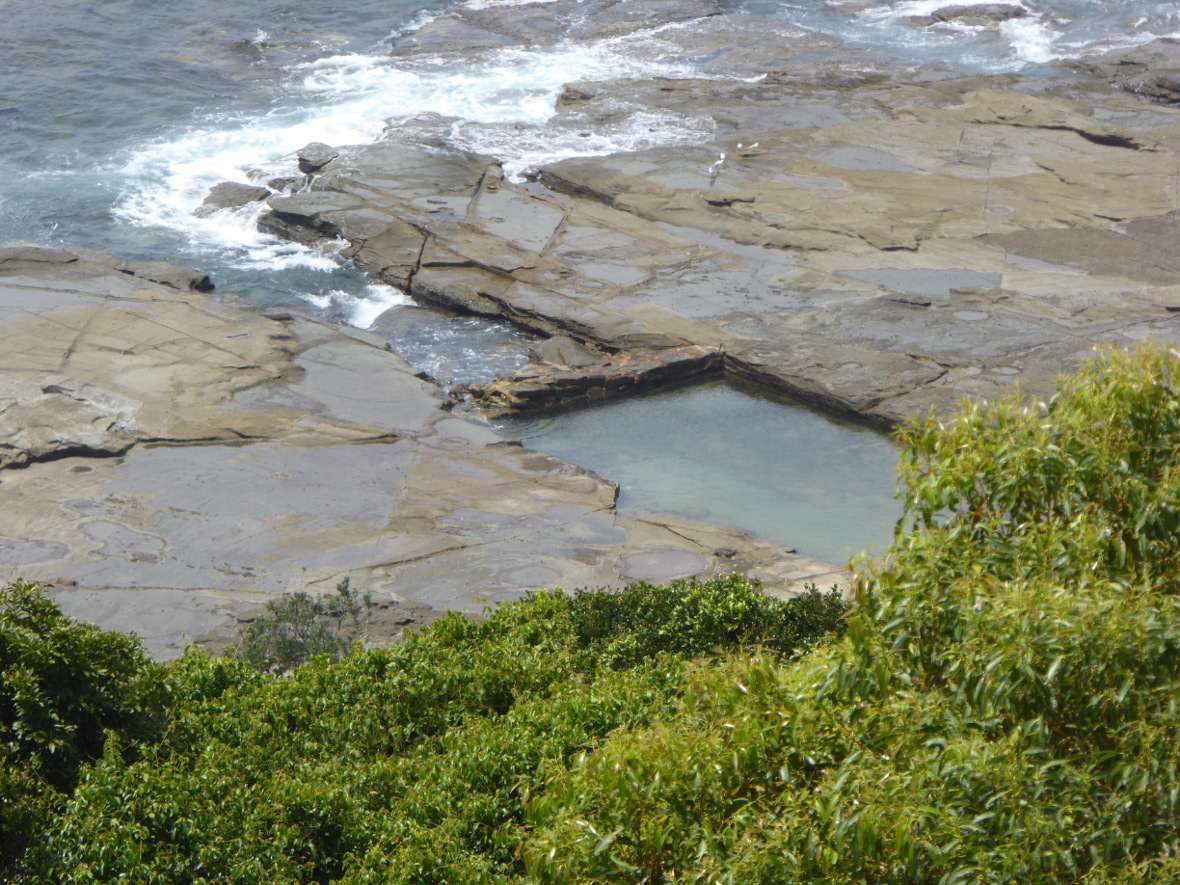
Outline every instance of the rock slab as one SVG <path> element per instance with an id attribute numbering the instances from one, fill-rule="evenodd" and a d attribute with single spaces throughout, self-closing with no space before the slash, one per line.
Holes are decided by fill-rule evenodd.
<path id="1" fill-rule="evenodd" d="M 661 30 L 658 51 L 716 75 L 712 78 L 571 82 L 559 95 L 550 131 L 593 131 L 635 111 L 692 120 L 705 135 L 701 143 L 557 162 L 534 171 L 535 181 L 512 181 L 497 162 L 447 143 L 448 120 L 423 119 L 395 127 L 381 143 L 345 148 L 319 171 L 308 192 L 270 198 L 265 228 L 305 242 L 344 238 L 357 265 L 419 298 L 455 310 L 495 316 L 611 354 L 642 356 L 658 349 L 702 347 L 721 351 L 725 369 L 823 407 L 887 427 L 928 410 L 949 411 L 963 396 L 1000 396 L 1018 384 L 1030 396 L 1050 396 L 1055 379 L 1103 344 L 1130 345 L 1146 338 L 1180 342 L 1175 308 L 1180 305 L 1180 178 L 1180 110 L 1166 105 L 1176 46 L 1163 41 L 1101 65 L 1034 79 L 932 70 L 917 76 L 756 16 L 714 14 L 673 5 L 669 16 L 698 15 L 691 28 Z M 581 39 L 567 2 L 460 9 L 402 41 L 395 55 L 464 50 L 446 42 L 456 22 L 501 46 Z M 577 3 L 585 22 L 617 14 L 614 3 Z M 1016 6 L 969 7 L 1003 19 Z M 942 17 L 961 18 L 965 10 L 947 6 Z"/>

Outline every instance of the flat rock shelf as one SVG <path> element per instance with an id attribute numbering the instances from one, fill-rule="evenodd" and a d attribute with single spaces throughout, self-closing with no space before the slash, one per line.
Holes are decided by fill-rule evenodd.
<path id="1" fill-rule="evenodd" d="M 662 353 L 704 347 L 728 371 L 832 411 L 886 427 L 931 409 L 945 412 L 965 396 L 996 396 L 1018 385 L 1030 396 L 1049 396 L 1055 379 L 1105 342 L 1125 346 L 1147 338 L 1177 342 L 1180 281 L 1179 237 L 1180 112 L 1164 88 L 1180 67 L 1180 45 L 1163 41 L 1109 64 L 1061 65 L 1031 77 L 911 68 L 766 17 L 654 0 L 643 7 L 653 20 L 694 21 L 662 32 L 657 46 L 637 40 L 632 51 L 682 62 L 701 76 L 574 81 L 560 93 L 548 135 L 610 128 L 622 114 L 694 121 L 698 140 L 603 156 L 575 157 L 523 170 L 447 140 L 455 120 L 428 115 L 393 125 L 376 144 L 344 146 L 297 191 L 271 194 L 263 228 L 305 243 L 347 242 L 344 251 L 357 265 L 425 302 L 511 321 L 545 335 L 566 335 L 597 351 L 608 367 L 623 358 L 658 364 Z M 397 44 L 394 56 L 476 53 L 465 45 L 547 45 L 636 30 L 641 23 L 583 16 L 582 4 L 557 2 L 481 9 L 458 7 Z M 525 398 L 540 398 L 532 375 L 525 379 Z"/>
<path id="2" fill-rule="evenodd" d="M 622 470 L 623 489 L 587 468 L 522 446 L 469 419 L 533 420 L 550 408 L 611 402 L 641 408 L 635 397 L 680 381 L 739 377 L 878 429 L 955 406 L 964 396 L 1052 396 L 1055 378 L 1102 346 L 1180 340 L 1180 41 L 990 74 L 843 42 L 778 18 L 692 0 L 558 0 L 554 2 L 459 6 L 403 31 L 373 68 L 477 70 L 492 55 L 585 58 L 609 44 L 612 64 L 583 72 L 577 63 L 538 115 L 477 125 L 420 104 L 381 127 L 309 130 L 304 150 L 226 164 L 249 178 L 182 209 L 183 218 L 225 231 L 248 218 L 247 254 L 257 245 L 280 268 L 288 251 L 309 267 L 355 264 L 348 291 L 309 299 L 369 330 L 338 328 L 287 307 L 263 311 L 210 290 L 204 275 L 157 262 L 129 263 L 71 247 L 0 249 L 0 561 L 9 576 L 48 581 L 67 612 L 140 633 L 154 655 L 175 656 L 189 639 L 225 632 L 276 593 L 329 590 L 344 576 L 386 605 L 388 636 L 443 609 L 471 610 L 539 588 L 597 586 L 742 570 L 780 594 L 844 579 L 837 566 L 791 551 L 797 547 L 842 561 L 854 534 L 825 547 L 786 525 L 776 542 L 692 518 L 641 512 Z M 407 297 L 452 313 L 451 333 L 501 375 L 490 382 L 423 354 L 392 354 L 389 341 L 438 341 L 425 311 L 406 310 Z M 790 436 L 711 404 L 770 476 L 811 452 L 758 448 Z M 678 431 L 647 429 L 650 451 L 691 436 L 694 418 L 680 412 Z M 976 28 L 997 34 L 1014 7 L 995 6 Z M 661 483 L 667 493 L 716 480 L 707 471 Z M 899 28 L 936 29 L 963 16 L 962 8 Z M 250 297 L 277 298 L 289 278 L 280 271 Z M 749 522 L 717 516 L 769 535 L 770 507 Z M 602 418 L 597 433 L 618 421 L 642 430 L 649 417 Z M 708 496 L 753 500 L 736 481 Z M 714 516 L 668 497 L 651 506 Z M 806 497 L 766 481 L 772 500 Z M 145 190 L 170 203 L 159 182 Z"/>
<path id="3" fill-rule="evenodd" d="M 394 638 L 403 627 L 446 609 L 473 610 L 543 588 L 614 586 L 631 581 L 745 570 L 779 594 L 841 579 L 833 566 L 732 529 L 669 516 L 622 517 L 616 509 L 617 486 L 560 459 L 530 451 L 446 410 L 447 398 L 372 334 L 321 323 L 284 311 L 260 312 L 232 296 L 209 293 L 205 276 L 166 265 L 133 265 L 97 253 L 16 246 L 0 250 L 0 338 L 4 379 L 0 394 L 0 557 L 12 576 L 51 582 L 54 597 L 71 615 L 139 634 L 156 657 L 174 657 L 193 639 L 218 634 L 274 595 L 299 590 L 328 593 L 344 576 L 402 616 L 378 618 Z"/>

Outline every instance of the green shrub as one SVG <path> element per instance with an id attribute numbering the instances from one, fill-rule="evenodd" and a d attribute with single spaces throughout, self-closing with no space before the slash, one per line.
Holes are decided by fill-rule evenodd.
<path id="1" fill-rule="evenodd" d="M 158 737 L 166 723 L 167 687 L 158 668 L 150 662 L 136 639 L 73 621 L 42 595 L 43 586 L 19 580 L 0 589 L 0 759 L 0 876 L 16 874 L 29 839 L 46 826 L 49 814 L 75 784 L 82 766 L 101 757 L 109 733 L 118 733 L 129 745 Z"/>
<path id="2" fill-rule="evenodd" d="M 678 709 L 686 657 L 741 652 L 743 643 L 764 640 L 790 649 L 808 647 L 838 622 L 839 600 L 816 593 L 789 602 L 762 596 L 744 580 L 734 577 L 628 590 L 615 603 L 596 600 L 603 592 L 541 593 L 492 611 L 479 622 L 453 612 L 411 635 L 397 647 L 354 654 L 336 663 L 321 656 L 275 680 L 236 660 L 214 660 L 192 650 L 168 668 L 175 683 L 175 723 L 153 754 L 134 761 L 112 754 L 88 773 L 46 839 L 47 880 L 70 883 L 220 881 L 274 885 L 309 882 L 470 883 L 515 881 L 524 873 L 519 849 L 527 834 L 526 806 L 538 800 L 539 771 L 561 770 L 614 732 L 651 725 Z M 672 649 L 650 613 L 625 617 L 626 602 L 640 597 L 669 607 L 692 642 Z M 612 625 L 585 632 L 587 613 L 614 610 Z M 602 649 L 626 647 L 626 660 L 605 665 Z"/>
<path id="3" fill-rule="evenodd" d="M 664 651 L 691 658 L 716 650 L 758 645 L 782 654 L 805 649 L 818 638 L 840 632 L 847 604 L 835 588 L 823 595 L 812 585 L 804 594 L 787 602 L 764 594 L 759 587 L 737 573 L 703 582 L 694 579 L 678 580 L 661 586 L 639 581 L 616 593 L 578 590 L 569 601 L 569 615 L 577 641 L 606 666 L 626 667 Z"/>
<path id="4" fill-rule="evenodd" d="M 268 601 L 263 614 L 247 625 L 232 653 L 250 665 L 266 672 L 279 673 L 287 671 L 318 655 L 326 655 L 333 660 L 338 660 L 347 654 L 352 645 L 363 638 L 363 620 L 372 604 L 369 594 L 361 595 L 351 588 L 350 578 L 345 578 L 337 584 L 335 598 L 315 597 L 301 591 Z"/>

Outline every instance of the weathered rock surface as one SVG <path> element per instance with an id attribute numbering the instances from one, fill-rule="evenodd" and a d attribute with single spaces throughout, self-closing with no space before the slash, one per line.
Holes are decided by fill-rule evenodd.
<path id="1" fill-rule="evenodd" d="M 621 398 L 677 380 L 682 380 L 714 373 L 722 367 L 722 353 L 717 349 L 689 345 L 682 347 L 648 350 L 635 353 L 622 352 L 596 361 L 580 360 L 581 366 L 571 366 L 557 361 L 530 362 L 508 377 L 501 377 L 487 384 L 458 386 L 451 393 L 465 405 L 494 416 L 517 412 L 540 411 L 554 407 L 586 404 Z"/>
<path id="2" fill-rule="evenodd" d="M 578 368 L 585 368 L 602 362 L 601 354 L 576 342 L 566 336 L 555 336 L 543 340 L 530 349 L 530 358 L 532 362 L 559 367 Z"/>
<path id="3" fill-rule="evenodd" d="M 1032 395 L 1048 395 L 1054 380 L 1101 343 L 1180 338 L 1173 309 L 1180 301 L 1180 246 L 1175 238 L 1180 160 L 1180 112 L 1111 89 L 1096 77 L 1021 81 L 1012 76 L 899 75 L 885 67 L 843 65 L 838 49 L 800 35 L 779 47 L 780 68 L 759 80 L 664 80 L 573 83 L 563 90 L 553 128 L 607 125 L 625 108 L 672 113 L 707 123 L 708 143 L 557 162 L 538 171 L 539 185 L 506 180 L 497 162 L 447 146 L 442 127 L 407 127 L 375 145 L 351 147 L 324 168 L 308 193 L 271 197 L 265 227 L 306 242 L 343 237 L 356 264 L 422 299 L 457 310 L 497 316 L 610 353 L 694 346 L 721 349 L 727 369 L 825 407 L 886 425 L 931 408 L 948 409 L 964 395 L 992 396 L 1019 384 Z M 676 29 L 659 51 L 693 58 L 746 31 L 755 47 L 764 26 L 757 17 L 714 16 L 690 29 Z M 565 28 L 561 3 L 495 8 L 496 32 L 523 40 L 505 21 L 533 29 L 548 14 L 550 30 Z M 484 12 L 459 9 L 454 15 L 490 26 Z M 749 72 L 747 56 L 733 60 L 734 71 Z"/>
<path id="4" fill-rule="evenodd" d="M 340 155 L 332 146 L 317 142 L 313 142 L 297 151 L 297 163 L 300 173 L 311 174 L 318 172 L 330 162 Z"/>
<path id="5" fill-rule="evenodd" d="M 231 208 L 236 208 L 265 200 L 272 193 L 268 188 L 233 182 L 222 182 L 211 189 L 209 194 L 202 205 L 193 213 L 199 217 L 208 217 L 220 210 Z"/>
<path id="6" fill-rule="evenodd" d="M 389 616 L 376 618 L 391 634 L 444 608 L 475 610 L 537 588 L 616 585 L 629 580 L 746 569 L 780 593 L 811 579 L 824 586 L 838 577 L 831 566 L 727 529 L 667 517 L 620 518 L 614 508 L 616 488 L 595 475 L 509 442 L 444 410 L 442 394 L 370 334 L 324 325 L 288 312 L 258 313 L 235 299 L 157 282 L 155 277 L 200 282 L 200 276 L 149 265 L 144 272 L 95 253 L 17 247 L 0 250 L 0 347 L 4 378 L 0 394 L 0 559 L 3 576 L 53 582 L 55 597 L 70 614 L 138 633 L 156 656 L 175 656 L 191 638 L 211 633 L 223 639 L 239 617 L 279 593 L 302 589 L 328 592 L 343 576 L 375 594 Z"/>
<path id="7" fill-rule="evenodd" d="M 940 8 L 927 17 L 919 17 L 913 21 L 921 25 L 952 23 L 978 27 L 1001 23 L 1016 18 L 1021 18 L 1027 16 L 1027 12 L 1021 5 L 1002 3 L 987 3 L 971 5 L 953 5 Z"/>
<path id="8" fill-rule="evenodd" d="M 1071 66 L 1076 69 L 1105 78 L 1121 89 L 1167 105 L 1180 105 L 1180 38 L 1162 38 L 1145 45 L 1111 52 L 1095 59 L 1087 59 L 1076 62 Z"/>

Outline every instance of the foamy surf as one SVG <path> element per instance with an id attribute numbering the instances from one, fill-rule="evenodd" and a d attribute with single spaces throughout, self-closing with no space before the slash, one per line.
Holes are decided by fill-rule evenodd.
<path id="1" fill-rule="evenodd" d="M 313 140 L 336 145 L 368 143 L 427 111 L 459 121 L 442 133 L 457 147 L 498 157 L 511 177 L 519 179 L 528 169 L 560 159 L 643 149 L 660 144 L 699 141 L 708 135 L 708 125 L 669 114 L 637 112 L 600 127 L 573 131 L 566 127 L 551 127 L 557 95 L 575 70 L 584 79 L 684 76 L 693 72 L 683 63 L 638 58 L 628 52 L 636 37 L 539 49 L 506 49 L 487 54 L 474 63 L 429 58 L 403 60 L 353 53 L 326 57 L 290 68 L 288 104 L 258 119 L 231 114 L 208 118 L 175 137 L 141 146 L 118 173 L 128 186 L 113 211 L 117 217 L 137 226 L 162 228 L 184 236 L 197 251 L 214 251 L 235 267 L 253 263 L 261 270 L 289 269 L 330 270 L 337 261 L 329 252 L 284 244 L 258 231 L 255 224 L 261 205 L 251 210 L 225 210 L 203 218 L 192 215 L 212 187 L 223 180 L 260 184 L 296 174 L 293 152 Z"/>
<path id="2" fill-rule="evenodd" d="M 958 16 L 936 24 L 928 21 L 933 14 L 948 7 L 988 6 L 994 0 L 907 0 L 877 3 L 800 0 L 779 0 L 781 16 L 799 26 L 855 44 L 860 44 L 921 63 L 942 62 L 957 68 L 985 72 L 1023 71 L 1039 65 L 1166 38 L 1180 32 L 1180 6 L 1173 2 L 1105 2 L 1101 0 L 1004 0 L 1004 5 L 1021 7 L 1025 14 L 999 23 Z"/>
<path id="3" fill-rule="evenodd" d="M 375 282 L 365 287 L 363 291 L 355 296 L 345 292 L 335 293 L 345 297 L 345 317 L 348 324 L 361 329 L 370 329 L 376 319 L 393 307 L 410 305 L 414 303 L 404 293 L 389 285 Z"/>

